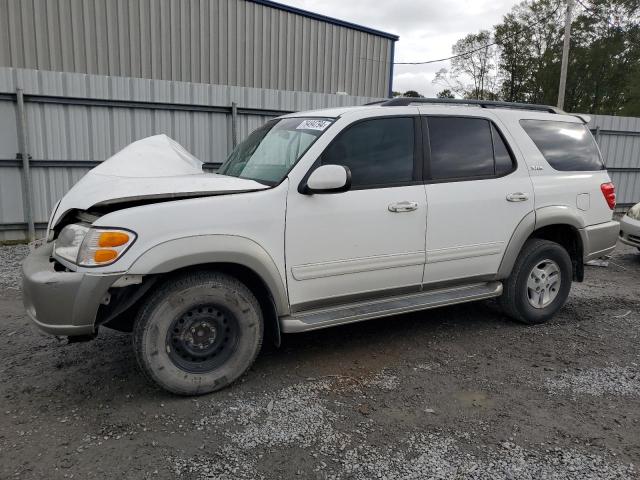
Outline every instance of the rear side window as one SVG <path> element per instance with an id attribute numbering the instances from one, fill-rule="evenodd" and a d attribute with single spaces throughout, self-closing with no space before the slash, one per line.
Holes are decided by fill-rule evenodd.
<path id="1" fill-rule="evenodd" d="M 321 163 L 347 166 L 351 172 L 352 187 L 361 187 L 385 186 L 409 182 L 413 181 L 415 136 L 414 129 L 414 118 L 405 117 L 390 117 L 390 118 L 366 120 L 349 127 L 333 142 L 329 146 L 322 155 Z"/>
<path id="2" fill-rule="evenodd" d="M 512 157 L 502 137 L 495 127 L 487 119 L 475 118 L 451 117 L 428 117 L 430 149 L 430 166 L 431 178 L 437 180 L 500 176 L 508 173 L 514 169 L 514 163 Z"/>
<path id="3" fill-rule="evenodd" d="M 494 151 L 495 167 L 495 173 L 498 177 L 504 175 L 512 171 L 514 167 L 514 162 L 502 136 L 492 124 L 491 127 Z"/>
<path id="4" fill-rule="evenodd" d="M 556 121 L 538 120 L 521 120 L 520 124 L 535 144 L 547 161 L 555 170 L 564 171 L 590 171 L 601 170 L 605 168 L 593 137 L 587 127 L 582 124 Z"/>

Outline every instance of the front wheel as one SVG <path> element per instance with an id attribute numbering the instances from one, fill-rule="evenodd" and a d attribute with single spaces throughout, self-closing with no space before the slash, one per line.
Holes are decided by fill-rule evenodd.
<path id="1" fill-rule="evenodd" d="M 139 313 L 133 332 L 133 344 L 138 363 L 147 377 L 168 391 L 183 395 L 196 395 L 208 393 L 225 387 L 242 375 L 253 363 L 261 347 L 263 335 L 263 320 L 258 301 L 250 290 L 234 277 L 219 272 L 191 272 L 170 280 L 153 293 Z"/>
<path id="2" fill-rule="evenodd" d="M 557 243 L 541 239 L 530 239 L 525 244 L 517 260 L 511 275 L 504 283 L 504 290 L 499 302 L 506 314 L 518 321 L 529 324 L 537 324 L 545 322 L 554 316 L 557 311 L 564 305 L 569 294 L 573 276 L 571 259 L 567 251 Z"/>

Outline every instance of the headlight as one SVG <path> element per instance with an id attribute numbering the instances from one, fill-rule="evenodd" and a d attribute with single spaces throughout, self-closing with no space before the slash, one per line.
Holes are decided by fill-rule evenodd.
<path id="1" fill-rule="evenodd" d="M 62 229 L 55 242 L 54 250 L 56 255 L 72 263 L 76 263 L 78 257 L 78 253 L 85 237 L 90 228 L 88 225 L 80 224 L 71 224 L 66 226 Z"/>
<path id="2" fill-rule="evenodd" d="M 628 211 L 626 215 L 633 219 L 638 220 L 640 220 L 640 203 L 638 203 L 630 209 Z"/>
<path id="3" fill-rule="evenodd" d="M 136 239 L 136 234 L 126 230 L 106 228 L 91 228 L 82 224 L 72 224 L 65 227 L 61 232 L 55 244 L 55 253 L 60 257 L 80 266 L 90 267 L 110 265 L 120 258 Z"/>

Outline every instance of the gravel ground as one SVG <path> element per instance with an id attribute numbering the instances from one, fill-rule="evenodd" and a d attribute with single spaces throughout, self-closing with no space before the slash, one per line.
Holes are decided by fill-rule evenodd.
<path id="1" fill-rule="evenodd" d="M 27 245 L 5 246 L 0 245 L 0 292 L 8 289 L 15 290 L 19 290 L 21 283 L 19 265 L 23 258 L 29 253 L 29 249 Z"/>
<path id="2" fill-rule="evenodd" d="M 586 283 L 574 285 L 569 302 L 551 323 L 530 328 L 510 322 L 488 301 L 384 319 L 311 333 L 285 336 L 283 348 L 263 351 L 251 371 L 229 389 L 196 399 L 171 396 L 147 383 L 137 369 L 127 335 L 104 329 L 94 342 L 71 344 L 33 332 L 24 315 L 20 299 L 18 265 L 27 247 L 0 247 L 0 445 L 0 478 L 77 478 L 280 479 L 297 478 L 326 479 L 640 479 L 640 253 L 620 245 L 608 267 L 588 267 Z"/>

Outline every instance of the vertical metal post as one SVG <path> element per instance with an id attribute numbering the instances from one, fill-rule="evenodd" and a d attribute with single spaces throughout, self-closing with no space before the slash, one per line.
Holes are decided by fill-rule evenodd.
<path id="1" fill-rule="evenodd" d="M 237 128 L 237 106 L 236 102 L 232 102 L 231 106 L 232 136 L 232 145 L 234 149 L 237 145 L 238 143 Z"/>
<path id="2" fill-rule="evenodd" d="M 598 126 L 596 126 L 595 139 L 597 144 L 600 145 L 600 127 Z"/>
<path id="3" fill-rule="evenodd" d="M 23 185 L 23 202 L 26 220 L 28 227 L 28 236 L 29 242 L 35 241 L 35 229 L 32 202 L 33 202 L 28 147 L 28 136 L 26 120 L 26 111 L 25 111 L 23 90 L 20 88 L 16 88 L 17 106 L 17 122 L 18 144 L 22 161 Z"/>
<path id="4" fill-rule="evenodd" d="M 560 77 L 557 108 L 563 109 L 564 104 L 567 74 L 569 52 L 570 46 L 571 24 L 572 9 L 573 5 L 573 0 L 567 0 L 567 5 L 565 15 L 565 26 L 564 33 L 563 52 L 562 56 Z"/>

